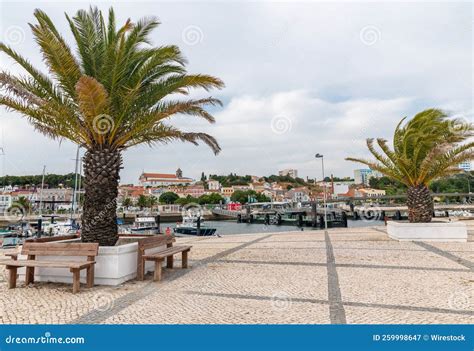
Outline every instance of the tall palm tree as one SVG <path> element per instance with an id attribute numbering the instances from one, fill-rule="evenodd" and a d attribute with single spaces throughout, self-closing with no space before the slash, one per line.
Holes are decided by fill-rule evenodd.
<path id="1" fill-rule="evenodd" d="M 221 104 L 219 100 L 211 97 L 196 99 L 177 97 L 188 94 L 191 88 L 223 88 L 223 81 L 212 76 L 199 74 L 188 74 L 185 68 L 186 61 L 177 46 L 152 47 L 149 34 L 160 24 L 155 18 L 144 18 L 135 23 L 127 20 L 123 26 L 117 28 L 113 9 L 109 10 L 107 22 L 100 10 L 91 7 L 89 11 L 79 10 L 73 18 L 66 15 L 75 43 L 75 54 L 60 34 L 49 17 L 42 11 L 37 9 L 34 13 L 37 23 L 30 26 L 50 75 L 42 73 L 9 46 L 0 42 L 0 50 L 21 66 L 27 72 L 26 76 L 14 76 L 6 72 L 0 72 L 0 104 L 25 116 L 38 131 L 54 139 L 67 139 L 86 148 L 84 159 L 85 179 L 84 183 L 85 195 L 83 218 L 82 240 L 86 242 L 98 242 L 102 245 L 114 245 L 118 238 L 116 220 L 116 200 L 118 193 L 119 172 L 122 164 L 122 152 L 126 149 L 142 143 L 152 145 L 177 140 L 197 144 L 200 140 L 210 146 L 216 154 L 220 149 L 217 141 L 208 134 L 196 132 L 185 132 L 167 123 L 168 119 L 178 114 L 200 117 L 212 123 L 215 119 L 204 107 Z"/>
<path id="2" fill-rule="evenodd" d="M 362 163 L 379 172 L 406 185 L 407 189 L 407 203 L 410 222 L 431 222 L 433 210 L 433 201 L 428 186 L 435 179 L 460 172 L 459 163 L 474 159 L 474 143 L 467 139 L 473 136 L 473 125 L 456 119 L 449 119 L 445 112 L 438 109 L 428 109 L 417 114 L 405 124 L 405 117 L 400 121 L 395 130 L 393 138 L 393 150 L 387 145 L 387 140 L 380 138 L 376 140 L 377 144 L 382 152 L 378 151 L 374 144 L 374 139 L 367 139 L 367 147 L 376 160 L 367 160 L 355 158 L 346 158 L 346 160 Z"/>

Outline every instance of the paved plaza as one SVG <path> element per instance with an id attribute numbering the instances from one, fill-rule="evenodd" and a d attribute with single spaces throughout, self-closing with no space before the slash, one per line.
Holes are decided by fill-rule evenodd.
<path id="1" fill-rule="evenodd" d="M 268 233 L 214 237 L 178 238 L 177 244 L 186 243 L 194 246 L 190 254 L 190 269 L 164 269 L 163 282 L 152 282 L 150 276 L 143 282 L 132 281 L 117 287 L 97 286 L 91 289 L 83 288 L 79 294 L 71 294 L 71 284 L 39 283 L 26 287 L 21 281 L 16 289 L 8 290 L 4 272 L 0 284 L 0 323 L 99 323 L 114 324 L 127 323 L 138 324 L 219 323 L 232 324 L 279 323 L 318 324 L 337 323 L 341 324 L 368 323 L 473 323 L 474 279 L 474 238 L 470 235 L 469 243 L 398 242 L 388 238 L 383 227 L 351 228 L 283 233 Z M 175 267 L 181 267 L 177 258 Z"/>

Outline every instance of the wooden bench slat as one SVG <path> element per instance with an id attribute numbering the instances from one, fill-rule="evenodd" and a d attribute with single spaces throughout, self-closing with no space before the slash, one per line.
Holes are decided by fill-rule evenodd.
<path id="1" fill-rule="evenodd" d="M 96 256 L 98 253 L 98 243 L 43 243 L 25 242 L 22 248 L 22 255 L 52 256 L 50 255 L 58 256 Z"/>
<path id="2" fill-rule="evenodd" d="M 152 248 L 153 248 L 164 245 L 171 244 L 175 242 L 175 238 L 173 236 L 167 235 L 157 235 L 152 237 L 140 239 L 138 242 L 139 248 L 141 250 L 146 250 Z"/>
<path id="3" fill-rule="evenodd" d="M 95 257 L 98 255 L 99 243 L 40 243 L 27 241 L 22 245 L 21 256 L 27 256 L 27 259 L 18 260 L 15 254 L 7 255 L 13 258 L 9 260 L 0 260 L 0 265 L 5 265 L 9 273 L 9 288 L 16 288 L 17 267 L 26 267 L 25 278 L 25 282 L 27 285 L 34 282 L 34 272 L 36 267 L 57 268 L 69 268 L 73 276 L 73 293 L 79 292 L 80 282 L 80 271 L 87 268 L 87 286 L 92 288 L 94 281 L 94 275 Z M 79 256 L 86 257 L 87 261 L 70 261 L 36 260 L 37 256 Z"/>
<path id="4" fill-rule="evenodd" d="M 1 260 L 0 264 L 8 266 L 17 267 L 36 267 L 59 268 L 67 268 L 82 269 L 94 264 L 95 264 L 95 261 L 74 262 L 70 261 L 51 261 L 29 260 Z"/>
<path id="5" fill-rule="evenodd" d="M 171 247 L 158 252 L 152 254 L 144 255 L 143 258 L 147 260 L 158 258 L 162 258 L 163 259 L 169 256 L 185 251 L 189 251 L 191 248 L 191 246 L 174 246 L 176 247 Z"/>

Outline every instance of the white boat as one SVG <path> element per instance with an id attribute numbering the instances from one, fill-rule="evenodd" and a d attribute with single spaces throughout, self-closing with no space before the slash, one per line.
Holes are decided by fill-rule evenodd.
<path id="1" fill-rule="evenodd" d="M 141 217 L 136 217 L 134 222 L 132 226 L 130 228 L 130 233 L 133 234 L 159 234 L 160 232 L 160 227 L 155 218 L 156 217 L 150 216 L 143 216 Z"/>
<path id="2" fill-rule="evenodd" d="M 190 215 L 188 216 L 184 216 L 182 223 L 177 224 L 174 230 L 175 233 L 187 235 L 206 236 L 210 236 L 214 234 L 217 229 L 208 227 L 202 226 L 203 221 L 200 216 L 194 215 Z"/>
<path id="3" fill-rule="evenodd" d="M 53 218 L 53 222 L 43 222 L 42 227 L 42 232 L 47 235 L 52 236 L 60 236 L 74 234 L 78 232 L 79 228 L 78 224 L 73 220 L 69 219 L 65 221 L 57 222 L 56 223 Z"/>

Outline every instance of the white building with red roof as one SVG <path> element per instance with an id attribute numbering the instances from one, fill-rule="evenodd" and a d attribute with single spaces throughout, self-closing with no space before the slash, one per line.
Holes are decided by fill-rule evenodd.
<path id="1" fill-rule="evenodd" d="M 144 172 L 140 175 L 139 180 L 139 185 L 146 187 L 168 186 L 181 185 L 189 185 L 193 183 L 193 179 L 182 176 L 182 171 L 178 168 L 175 174 L 157 173 L 150 173 Z"/>

